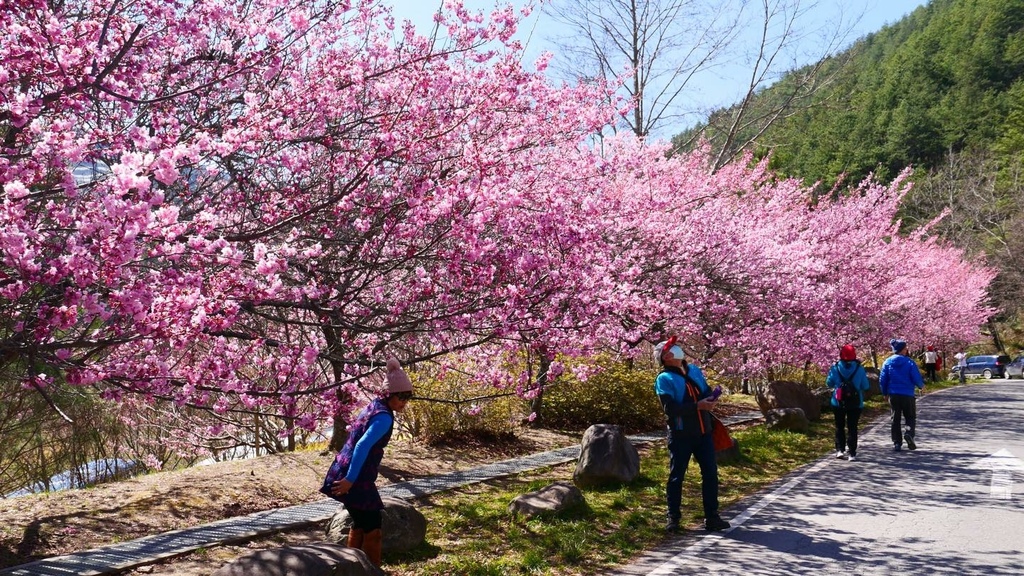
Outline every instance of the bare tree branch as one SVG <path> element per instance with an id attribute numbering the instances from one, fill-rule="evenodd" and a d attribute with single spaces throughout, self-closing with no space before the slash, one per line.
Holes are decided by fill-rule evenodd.
<path id="1" fill-rule="evenodd" d="M 544 6 L 544 13 L 563 25 L 567 34 L 554 40 L 561 52 L 552 67 L 566 79 L 621 81 L 623 94 L 634 103 L 633 109 L 623 116 L 620 128 L 628 129 L 643 139 L 665 129 L 683 131 L 685 120 L 708 114 L 698 99 L 711 73 L 720 67 L 742 65 L 749 72 L 736 106 L 699 129 L 685 146 L 707 137 L 715 147 L 715 167 L 722 166 L 748 146 L 773 123 L 810 104 L 812 95 L 830 80 L 822 75 L 829 57 L 842 48 L 859 16 L 849 20 L 843 14 L 836 22 L 809 24 L 809 15 L 820 3 L 797 0 L 761 0 L 755 4 L 745 0 L 556 0 Z M 755 96 L 782 76 L 784 72 L 800 68 L 799 62 L 813 62 L 787 85 L 787 92 L 766 108 L 764 103 L 755 106 Z M 833 59 L 827 69 L 833 75 L 839 68 Z"/>

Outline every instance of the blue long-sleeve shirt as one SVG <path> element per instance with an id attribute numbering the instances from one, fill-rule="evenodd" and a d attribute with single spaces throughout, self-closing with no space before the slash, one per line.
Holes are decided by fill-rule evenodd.
<path id="1" fill-rule="evenodd" d="M 657 395 L 670 395 L 672 399 L 679 403 L 683 403 L 685 396 L 686 380 L 681 376 L 668 371 L 664 371 L 658 374 L 655 383 L 655 390 Z M 687 363 L 687 375 L 698 384 L 699 390 L 702 394 L 709 393 L 709 388 L 704 375 L 698 366 L 692 363 Z"/>
<path id="2" fill-rule="evenodd" d="M 372 447 L 387 434 L 393 424 L 393 418 L 389 415 L 385 413 L 380 413 L 372 419 L 363 435 L 356 444 L 353 450 L 352 459 L 345 480 L 354 483 L 358 477 Z"/>
<path id="3" fill-rule="evenodd" d="M 879 382 L 882 394 L 886 396 L 893 395 L 913 396 L 916 388 L 923 389 L 924 381 L 916 362 L 906 356 L 897 354 L 890 357 L 884 362 L 880 372 Z"/>

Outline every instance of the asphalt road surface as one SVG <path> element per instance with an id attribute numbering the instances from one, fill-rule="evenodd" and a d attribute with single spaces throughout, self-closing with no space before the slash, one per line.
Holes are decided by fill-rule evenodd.
<path id="1" fill-rule="evenodd" d="M 917 451 L 893 452 L 887 417 L 868 429 L 862 428 L 857 462 L 825 458 L 722 515 L 734 525 L 728 532 L 714 534 L 695 531 L 679 536 L 635 563 L 612 572 L 615 576 L 665 576 L 677 574 L 781 575 L 785 574 L 842 575 L 1024 575 L 1024 381 L 996 380 L 988 383 L 950 389 L 918 398 Z M 699 502 L 687 501 L 684 507 L 700 507 Z"/>

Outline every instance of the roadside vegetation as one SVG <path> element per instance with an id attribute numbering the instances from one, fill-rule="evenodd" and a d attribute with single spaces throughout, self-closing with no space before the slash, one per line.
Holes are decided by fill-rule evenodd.
<path id="1" fill-rule="evenodd" d="M 513 498 L 560 480 L 571 480 L 573 466 L 569 464 L 458 490 L 436 498 L 420 508 L 430 522 L 426 542 L 410 554 L 385 558 L 389 569 L 396 575 L 435 575 L 462 574 L 472 576 L 519 574 L 566 575 L 593 573 L 626 560 L 664 540 L 664 481 L 667 476 L 668 452 L 663 443 L 655 442 L 641 449 L 641 475 L 633 482 L 623 486 L 583 490 L 587 504 L 554 516 L 530 520 L 510 513 L 508 507 Z M 813 424 L 808 434 L 770 431 L 759 425 L 735 431 L 733 435 L 740 443 L 742 456 L 737 460 L 720 464 L 721 502 L 724 510 L 775 481 L 779 478 L 823 456 L 831 447 L 831 420 L 823 420 Z M 696 531 L 700 521 L 700 474 L 693 462 L 684 486 L 684 520 Z"/>
<path id="2" fill-rule="evenodd" d="M 420 500 L 415 505 L 428 517 L 429 527 L 425 543 L 409 555 L 385 555 L 385 566 L 393 575 L 429 574 L 591 574 L 624 562 L 663 541 L 663 493 L 668 457 L 662 441 L 641 446 L 641 476 L 628 485 L 584 491 L 587 506 L 555 517 L 527 520 L 507 513 L 512 498 L 555 481 L 572 479 L 572 464 L 494 480 Z M 303 490 L 313 491 L 330 458 L 310 450 L 241 462 L 227 462 L 195 469 L 155 473 L 123 484 L 28 497 L 20 507 L 31 522 L 24 525 L 16 513 L 0 531 L 0 566 L 11 566 L 31 560 L 211 522 L 225 517 L 309 501 Z M 791 473 L 831 452 L 832 418 L 827 410 L 806 434 L 768 431 L 761 425 L 734 426 L 733 433 L 741 445 L 741 458 L 721 465 L 722 503 L 728 519 L 734 507 Z M 387 461 L 405 474 L 430 474 L 430 460 L 468 462 L 472 453 L 488 453 L 491 459 L 509 459 L 522 452 L 523 439 L 514 435 L 464 430 L 435 446 L 422 441 L 388 455 Z M 168 559 L 148 568 L 151 575 L 205 576 L 224 563 L 253 550 L 323 539 L 323 527 L 314 525 L 244 543 L 228 544 Z M 699 528 L 699 473 L 694 467 L 687 479 L 683 520 L 693 529 Z M 752 395 L 726 394 L 722 409 L 734 413 L 757 410 Z M 881 397 L 869 399 L 864 427 L 887 414 Z M 952 380 L 926 385 L 927 393 L 957 385 Z M 569 442 L 583 430 L 575 427 L 557 435 Z M 634 378 L 635 394 L 648 393 L 646 382 Z M 156 506 L 145 486 L 165 494 Z M 278 468 L 291 461 L 306 463 L 299 468 Z M 46 514 L 30 512 L 38 504 L 45 505 Z M 591 379 L 588 386 L 606 386 L 598 379 Z M 495 401 L 506 411 L 509 398 Z M 496 420 L 484 413 L 478 423 Z M 109 498 L 114 493 L 120 504 L 114 506 Z M 226 478 L 236 479 L 228 490 Z M 533 434 L 520 428 L 516 434 Z M 551 429 L 534 431 L 551 434 Z"/>
<path id="3" fill-rule="evenodd" d="M 1024 179 L 1024 44 L 1020 31 L 1024 23 L 1024 0 L 930 0 L 900 20 L 860 39 L 833 57 L 790 72 L 752 99 L 712 112 L 707 122 L 676 135 L 672 141 L 683 149 L 699 132 L 708 136 L 714 145 L 723 146 L 734 136 L 720 127 L 748 109 L 769 110 L 802 85 L 821 86 L 796 113 L 765 123 L 750 123 L 738 140 L 742 142 L 755 136 L 759 154 L 770 154 L 770 166 L 780 174 L 820 183 L 818 193 L 828 195 L 870 174 L 887 182 L 910 166 L 914 184 L 899 213 L 904 230 L 924 228 L 973 257 L 980 255 L 999 273 L 987 291 L 995 311 L 985 327 L 986 344 L 976 346 L 976 354 L 1013 353 L 1024 348 L 1024 274 L 1017 262 L 1024 243 Z"/>
<path id="4" fill-rule="evenodd" d="M 419 508 L 429 520 L 426 542 L 408 554 L 385 556 L 386 568 L 396 576 L 429 575 L 503 576 L 513 574 L 560 576 L 593 574 L 625 561 L 664 541 L 664 484 L 668 471 L 668 454 L 664 443 L 656 442 L 641 448 L 641 475 L 629 485 L 583 490 L 586 504 L 551 517 L 528 519 L 509 513 L 508 506 L 515 497 L 559 481 L 572 480 L 572 463 L 468 487 L 422 501 Z M 726 511 L 787 475 L 823 457 L 832 450 L 834 425 L 831 413 L 826 411 L 806 434 L 768 430 L 762 425 L 743 426 L 732 431 L 741 446 L 741 458 L 719 464 L 722 509 Z M 700 533 L 700 472 L 692 461 L 684 484 L 684 519 L 691 530 Z M 889 413 L 880 395 L 867 401 L 861 429 L 867 428 Z M 958 385 L 955 381 L 943 379 L 939 383 L 926 385 L 926 394 Z M 753 407 L 752 396 L 731 395 L 728 401 Z"/>

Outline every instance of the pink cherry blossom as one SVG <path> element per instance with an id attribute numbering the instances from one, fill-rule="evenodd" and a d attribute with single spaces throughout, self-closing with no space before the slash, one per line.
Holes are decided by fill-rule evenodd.
<path id="1" fill-rule="evenodd" d="M 7 42 L 0 46 L 0 121 L 8 128 L 0 161 L 0 286 L 9 372 L 24 371 L 25 393 L 44 383 L 94 387 L 138 422 L 177 423 L 175 446 L 203 446 L 204 435 L 220 435 L 199 414 L 275 416 L 287 421 L 282 430 L 317 427 L 378 391 L 384 360 L 394 354 L 411 370 L 426 361 L 467 371 L 474 382 L 531 397 L 564 369 L 557 357 L 609 352 L 632 356 L 671 332 L 712 370 L 764 373 L 779 365 L 828 364 L 844 342 L 880 351 L 895 333 L 920 342 L 970 343 L 989 314 L 984 294 L 994 272 L 926 233 L 901 234 L 897 213 L 908 184 L 867 182 L 819 199 L 805 183 L 780 179 L 746 157 L 715 172 L 705 151 L 669 157 L 667 147 L 623 136 L 594 141 L 622 107 L 610 85 L 558 85 L 522 66 L 522 49 L 512 37 L 519 18 L 511 7 L 480 15 L 453 1 L 437 20 L 444 34 L 432 39 L 407 26 L 396 35 L 389 11 L 376 2 L 268 0 L 246 2 L 145 0 L 112 8 L 109 0 L 25 1 L 0 7 Z"/>

